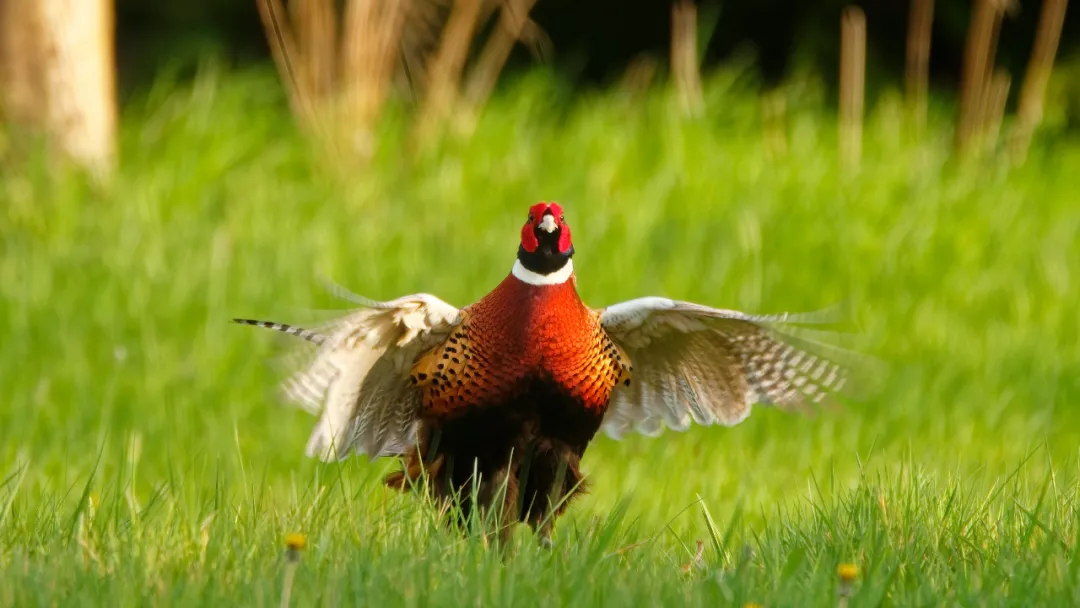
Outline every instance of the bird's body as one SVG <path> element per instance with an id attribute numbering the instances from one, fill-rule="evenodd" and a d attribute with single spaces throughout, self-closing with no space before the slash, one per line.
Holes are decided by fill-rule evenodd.
<path id="1" fill-rule="evenodd" d="M 295 334 L 319 346 L 310 364 L 286 382 L 286 394 L 321 417 L 308 443 L 308 454 L 326 460 L 343 458 L 353 452 L 402 458 L 403 470 L 386 477 L 387 485 L 404 490 L 425 487 L 439 500 L 455 501 L 467 516 L 473 493 L 481 509 L 495 511 L 504 524 L 523 520 L 547 536 L 555 519 L 584 487 L 579 461 L 601 427 L 616 439 L 629 430 L 655 435 L 666 426 L 683 431 L 692 424 L 734 424 L 746 417 L 755 401 L 789 406 L 816 402 L 843 383 L 843 368 L 827 359 L 794 346 L 794 336 L 778 334 L 772 327 L 794 319 L 790 316 L 758 317 L 662 298 L 640 298 L 594 311 L 577 296 L 569 229 L 557 204 L 538 203 L 530 209 L 513 270 L 497 287 L 473 304 L 459 310 L 431 295 L 419 294 L 387 302 L 360 301 L 365 307 L 317 332 L 263 322 L 239 320 Z"/>
<path id="2" fill-rule="evenodd" d="M 420 447 L 411 452 L 405 472 L 388 478 L 390 485 L 405 488 L 422 468 L 430 474 L 432 491 L 439 497 L 470 490 L 475 465 L 480 474 L 477 492 L 483 505 L 499 500 L 501 521 L 527 521 L 535 526 L 550 524 L 549 511 L 561 512 L 572 496 L 583 489 L 578 463 L 602 423 L 614 386 L 629 375 L 629 365 L 600 326 L 599 316 L 579 299 L 573 280 L 539 286 L 512 274 L 484 298 L 461 311 L 462 321 L 446 340 L 420 357 L 409 378 L 421 389 Z"/>

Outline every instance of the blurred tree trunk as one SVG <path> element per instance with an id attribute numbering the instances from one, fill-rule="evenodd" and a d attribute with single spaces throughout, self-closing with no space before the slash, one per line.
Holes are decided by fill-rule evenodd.
<path id="1" fill-rule="evenodd" d="M 109 170 L 115 159 L 117 120 L 116 116 L 113 0 L 0 0 L 0 106 L 6 119 L 45 133 L 57 149 L 96 172 Z"/>
<path id="2" fill-rule="evenodd" d="M 40 122 L 41 108 L 34 102 L 43 95 L 43 80 L 40 73 L 35 73 L 33 58 L 43 55 L 38 44 L 41 38 L 38 32 L 40 28 L 36 13 L 34 0 L 0 0 L 0 95 L 0 107 L 3 111 L 5 120 L 26 123 Z"/>

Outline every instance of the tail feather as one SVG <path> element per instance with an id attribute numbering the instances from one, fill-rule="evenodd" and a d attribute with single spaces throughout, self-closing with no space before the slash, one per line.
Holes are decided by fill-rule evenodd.
<path id="1" fill-rule="evenodd" d="M 233 318 L 234 323 L 250 325 L 284 333 L 295 336 L 318 345 L 324 344 L 328 339 L 328 337 L 318 332 L 299 327 L 281 323 L 249 319 Z"/>

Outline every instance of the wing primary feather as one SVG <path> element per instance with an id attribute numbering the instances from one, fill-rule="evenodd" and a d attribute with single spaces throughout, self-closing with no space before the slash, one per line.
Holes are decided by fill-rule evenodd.
<path id="1" fill-rule="evenodd" d="M 327 277 L 320 275 L 319 279 L 325 289 L 332 295 L 340 299 L 365 308 L 380 310 L 388 310 L 399 309 L 403 301 L 410 300 L 416 298 L 425 298 L 437 299 L 427 294 L 415 294 L 394 300 L 386 301 L 379 301 L 360 295 L 337 283 Z M 431 304 L 425 301 L 424 304 Z"/>
<path id="2" fill-rule="evenodd" d="M 631 429 L 651 436 L 663 426 L 678 430 L 689 423 L 734 425 L 747 417 L 754 403 L 803 410 L 837 397 L 858 399 L 856 392 L 864 395 L 879 376 L 881 364 L 872 356 L 840 344 L 848 340 L 861 341 L 857 335 L 823 326 L 841 321 L 842 303 L 815 312 L 756 315 L 659 297 L 645 297 L 613 305 L 599 312 L 602 325 L 616 343 L 621 345 L 635 364 L 634 386 L 617 389 L 604 423 L 606 433 L 616 438 Z"/>
<path id="3" fill-rule="evenodd" d="M 347 288 L 335 282 L 327 276 L 320 274 L 318 278 L 323 287 L 333 296 L 345 301 L 367 308 L 380 308 L 380 302 L 360 295 L 353 292 Z"/>
<path id="4" fill-rule="evenodd" d="M 814 325 L 833 324 L 848 320 L 849 316 L 846 311 L 849 307 L 848 303 L 840 302 L 814 311 L 800 312 L 791 312 L 757 315 L 750 315 L 758 321 Z"/>

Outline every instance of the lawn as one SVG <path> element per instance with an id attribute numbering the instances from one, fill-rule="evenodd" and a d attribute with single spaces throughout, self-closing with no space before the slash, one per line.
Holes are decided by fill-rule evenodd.
<path id="1" fill-rule="evenodd" d="M 703 605 L 829 606 L 838 603 L 838 564 L 857 565 L 850 606 L 1080 604 L 1080 313 L 1080 208 L 1077 204 L 1080 140 L 1046 133 L 1023 166 L 1011 167 L 996 155 L 961 163 L 952 157 L 950 109 L 934 106 L 925 138 L 912 137 L 895 97 L 880 96 L 869 113 L 861 168 L 844 170 L 838 162 L 829 97 L 810 79 L 790 81 L 782 147 L 765 135 L 757 86 L 750 73 L 733 67 L 708 76 L 705 116 L 687 120 L 664 89 L 637 96 L 615 90 L 574 97 L 542 72 L 521 77 L 493 99 L 470 140 L 449 137 L 404 155 L 404 113 L 390 113 L 369 168 L 332 171 L 297 133 L 272 73 L 203 70 L 192 85 L 160 82 L 132 99 L 124 110 L 121 170 L 112 183 L 99 188 L 36 157 L 0 169 L 0 605 L 278 605 L 287 568 L 285 535 L 305 535 L 291 593 L 294 605 Z M 593 307 L 654 294 L 754 312 L 804 311 L 844 302 L 860 332 L 859 348 L 882 363 L 872 390 L 858 401 L 808 417 L 759 407 L 742 425 L 623 440 L 598 439 L 582 462 L 593 488 L 561 521 L 549 552 L 522 530 L 506 555 L 443 530 L 429 507 L 379 485 L 392 462 L 320 464 L 302 456 L 312 417 L 277 400 L 278 360 L 289 338 L 228 323 L 234 315 L 306 323 L 348 306 L 322 289 L 320 274 L 374 299 L 428 291 L 460 307 L 480 297 L 509 272 L 528 204 L 560 200 L 574 233 L 579 291 Z"/>

